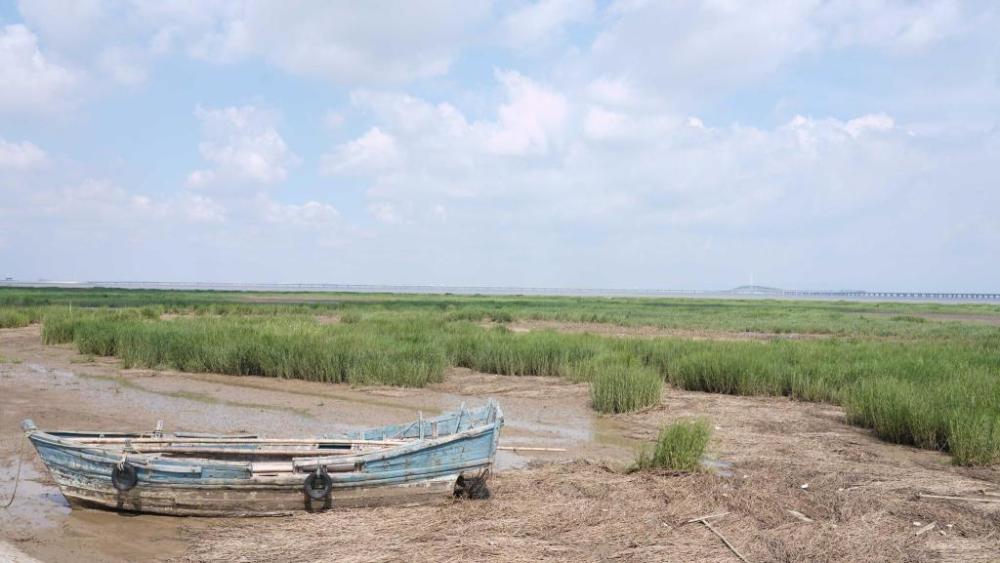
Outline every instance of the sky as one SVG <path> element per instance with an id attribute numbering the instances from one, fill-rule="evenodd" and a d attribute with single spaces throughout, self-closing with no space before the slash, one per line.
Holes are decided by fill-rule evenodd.
<path id="1" fill-rule="evenodd" d="M 749 283 L 797 289 L 1000 290 L 1000 4 L 959 0 L 621 1 L 578 0 L 422 2 L 131 0 L 0 0 L 0 276 L 15 279 L 679 289 L 725 289 Z"/>

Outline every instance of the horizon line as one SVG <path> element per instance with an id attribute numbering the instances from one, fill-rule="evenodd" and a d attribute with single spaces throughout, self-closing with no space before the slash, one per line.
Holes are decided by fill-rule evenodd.
<path id="1" fill-rule="evenodd" d="M 184 289 L 252 291 L 273 288 L 278 291 L 297 290 L 313 291 L 332 290 L 374 293 L 450 293 L 465 294 L 488 293 L 504 295 L 530 294 L 537 295 L 598 295 L 611 296 L 617 294 L 640 296 L 672 295 L 681 296 L 703 295 L 708 296 L 837 297 L 874 298 L 893 297 L 905 299 L 941 299 L 1000 300 L 1000 291 L 961 291 L 834 289 L 829 290 L 784 288 L 759 285 L 743 285 L 725 289 L 612 288 L 588 287 L 496 286 L 425 284 L 365 284 L 314 282 L 283 283 L 275 282 L 199 282 L 134 280 L 125 281 L 103 280 L 82 281 L 68 280 L 33 280 L 0 279 L 0 287 L 65 287 L 127 289 Z"/>

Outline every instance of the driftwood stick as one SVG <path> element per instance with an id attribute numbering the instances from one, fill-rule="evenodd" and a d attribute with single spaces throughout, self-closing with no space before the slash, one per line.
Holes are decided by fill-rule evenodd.
<path id="1" fill-rule="evenodd" d="M 928 531 L 932 530 L 936 525 L 936 521 L 926 525 L 917 530 L 914 534 L 915 536 L 919 536 L 923 534 Z"/>
<path id="2" fill-rule="evenodd" d="M 745 563 L 750 563 L 721 533 L 710 524 L 708 520 L 714 518 L 719 518 L 728 515 L 730 512 L 724 512 L 700 517 L 688 520 L 687 523 L 692 523 L 699 522 L 703 524 L 712 532 L 723 541 L 726 546 L 742 561 Z"/>
<path id="3" fill-rule="evenodd" d="M 794 517 L 803 522 L 811 523 L 815 521 L 811 518 L 810 518 L 804 514 L 795 510 L 787 509 L 787 512 Z"/>
<path id="4" fill-rule="evenodd" d="M 720 513 L 709 515 L 704 516 L 688 520 L 687 523 L 691 523 L 700 522 L 708 519 L 721 517 L 729 514 L 729 512 L 723 512 L 725 513 Z"/>
<path id="5" fill-rule="evenodd" d="M 987 498 L 965 497 L 928 494 L 917 494 L 918 498 L 925 498 L 962 501 L 972 502 L 995 503 L 1000 503 L 1000 498 Z"/>
<path id="6" fill-rule="evenodd" d="M 717 530 L 706 520 L 701 520 L 702 523 L 711 531 L 720 538 L 731 551 L 741 560 L 745 563 L 750 563 L 747 559 Z"/>

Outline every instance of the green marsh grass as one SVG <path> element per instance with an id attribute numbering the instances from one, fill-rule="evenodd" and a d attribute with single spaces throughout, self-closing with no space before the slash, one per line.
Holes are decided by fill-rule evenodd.
<path id="1" fill-rule="evenodd" d="M 93 288 L 62 289 L 46 288 L 0 288 L 0 307 L 39 307 L 56 305 L 83 308 L 116 308 L 154 306 L 170 313 L 193 313 L 197 315 L 262 315 L 266 316 L 328 314 L 347 308 L 368 313 L 418 313 L 474 322 L 488 319 L 500 322 L 523 319 L 603 323 L 631 326 L 698 329 L 738 332 L 791 333 L 861 337 L 882 336 L 923 337 L 935 338 L 996 332 L 996 327 L 968 323 L 917 321 L 939 313 L 1000 317 L 1000 304 L 886 303 L 877 302 L 710 299 L 518 296 L 411 295 L 377 293 L 283 293 L 215 291 L 128 290 Z M 904 317 L 911 322 L 900 322 L 893 318 Z"/>
<path id="2" fill-rule="evenodd" d="M 931 316 L 965 314 L 1000 319 L 999 306 L 879 303 L 543 297 L 422 296 L 375 294 L 279 294 L 103 290 L 0 290 L 0 317 L 17 326 L 43 318 L 42 341 L 52 344 L 73 342 L 83 354 L 115 355 L 128 365 L 361 384 L 424 385 L 441 380 L 448 365 L 495 374 L 557 376 L 583 382 L 594 382 L 601 373 L 642 373 L 683 389 L 743 395 L 773 395 L 843 405 L 851 423 L 871 429 L 884 440 L 951 452 L 957 464 L 988 465 L 1000 462 L 1000 327 L 983 322 L 940 322 Z M 514 332 L 503 325 L 483 328 L 483 320 L 542 319 L 721 331 L 727 339 L 695 341 L 676 338 L 619 338 L 551 331 Z M 811 335 L 763 341 L 731 341 L 732 331 Z M 594 388 L 613 389 L 627 376 L 605 376 Z M 610 413 L 631 400 L 600 399 Z M 317 315 L 340 315 L 342 323 L 320 324 Z M 163 312 L 179 315 L 171 320 L 159 320 Z M 609 361 L 609 369 L 594 369 Z"/>
<path id="3" fill-rule="evenodd" d="M 707 420 L 698 419 L 694 420 L 675 422 L 664 427 L 658 435 L 655 445 L 652 450 L 645 449 L 640 452 L 635 463 L 635 469 L 644 469 L 657 468 L 678 471 L 692 472 L 698 469 L 711 436 L 711 426 Z"/>
<path id="4" fill-rule="evenodd" d="M 442 380 L 446 360 L 442 347 L 434 343 L 434 330 L 427 330 L 420 324 L 398 324 L 391 327 L 370 325 L 354 331 L 351 325 L 319 325 L 307 318 L 246 319 L 232 318 L 211 318 L 177 319 L 167 322 L 105 314 L 79 315 L 48 319 L 42 337 L 49 343 L 73 341 L 81 354 L 119 357 L 125 367 L 165 367 L 185 371 L 292 378 L 338 383 L 421 386 Z"/>
<path id="5" fill-rule="evenodd" d="M 453 365 L 483 372 L 505 375 L 539 375 L 572 377 L 576 365 L 596 355 L 606 348 L 606 342 L 601 338 L 588 335 L 564 334 L 553 331 L 541 331 L 523 334 L 514 333 L 502 326 L 485 329 L 470 323 L 456 323 L 447 329 L 448 354 Z"/>
<path id="6" fill-rule="evenodd" d="M 41 320 L 43 313 L 42 309 L 37 307 L 26 307 L 22 308 L 4 307 L 0 306 L 0 328 L 19 328 L 24 327 Z"/>
<path id="7" fill-rule="evenodd" d="M 578 368 L 578 377 L 584 377 L 590 381 L 590 398 L 592 407 L 599 412 L 608 413 L 624 413 L 636 411 L 659 403 L 663 384 L 663 379 L 656 371 L 629 357 L 604 356 L 590 361 Z"/>
<path id="8" fill-rule="evenodd" d="M 21 311 L 13 310 L 0 310 L 0 328 L 18 328 L 27 326 L 31 323 L 31 319 L 29 315 Z"/>

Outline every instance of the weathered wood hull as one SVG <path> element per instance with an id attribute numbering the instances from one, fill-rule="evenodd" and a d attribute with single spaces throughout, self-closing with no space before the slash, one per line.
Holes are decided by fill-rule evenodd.
<path id="1" fill-rule="evenodd" d="M 251 444 L 237 443 L 220 459 L 202 456 L 172 454 L 168 456 L 130 453 L 130 445 L 106 446 L 92 444 L 109 436 L 127 436 L 122 434 L 100 433 L 41 432 L 25 422 L 27 434 L 62 492 L 71 504 L 123 511 L 172 515 L 213 516 L 270 515 L 306 510 L 444 501 L 453 497 L 457 479 L 489 476 L 502 424 L 502 413 L 493 402 L 485 408 L 413 423 L 365 431 L 359 434 L 396 437 L 400 443 L 369 451 L 341 451 L 283 458 L 276 461 Z M 321 472 L 329 477 L 329 490 L 320 498 L 312 499 L 304 487 L 306 476 Z M 111 473 L 125 462 L 135 470 L 136 483 L 125 491 L 114 485 Z M 407 437 L 414 428 L 421 436 L 426 422 L 427 437 Z"/>
<path id="2" fill-rule="evenodd" d="M 254 516 L 281 515 L 303 510 L 314 511 L 338 508 L 441 502 L 452 501 L 457 474 L 407 483 L 376 486 L 354 486 L 334 489 L 329 496 L 321 500 L 313 500 L 304 494 L 301 481 L 283 485 L 266 486 L 259 484 L 223 487 L 211 485 L 159 485 L 152 487 L 137 487 L 127 491 L 119 491 L 110 485 L 110 480 L 83 479 L 75 475 L 59 475 L 53 473 L 62 493 L 72 505 L 121 511 L 180 516 Z"/>

